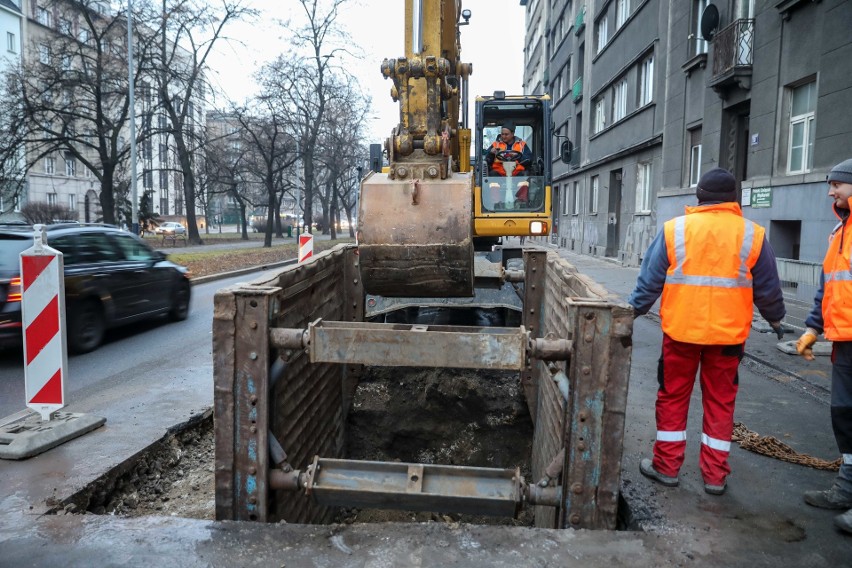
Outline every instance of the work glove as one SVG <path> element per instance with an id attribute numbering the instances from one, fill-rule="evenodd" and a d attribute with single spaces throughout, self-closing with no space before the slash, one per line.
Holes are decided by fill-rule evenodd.
<path id="1" fill-rule="evenodd" d="M 782 325 L 780 321 L 774 322 L 768 322 L 776 334 L 779 341 L 783 339 L 785 331 L 783 330 Z"/>
<path id="2" fill-rule="evenodd" d="M 807 328 L 807 330 L 801 335 L 796 344 L 797 351 L 805 360 L 814 360 L 814 357 L 812 347 L 817 341 L 817 331 L 811 328 Z"/>

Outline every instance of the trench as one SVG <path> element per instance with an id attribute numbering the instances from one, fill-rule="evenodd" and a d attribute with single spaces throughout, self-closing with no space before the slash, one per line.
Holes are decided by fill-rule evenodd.
<path id="1" fill-rule="evenodd" d="M 461 369 L 373 367 L 364 370 L 347 416 L 344 457 L 356 460 L 452 465 L 520 470 L 526 481 L 533 484 L 531 463 L 534 429 L 517 372 Z M 162 439 L 60 504 L 54 511 L 59 514 L 105 514 L 129 517 L 161 515 L 213 520 L 215 516 L 214 460 L 215 454 L 212 411 L 208 411 L 173 430 Z M 423 522 L 466 523 L 488 525 L 534 526 L 535 511 L 527 506 L 514 518 L 451 513 L 357 508 L 338 508 L 331 520 L 337 523 Z M 635 526 L 628 504 L 621 498 L 619 529 Z M 447 314 L 420 313 L 417 320 L 442 318 Z M 483 313 L 470 313 L 481 324 Z M 505 316 L 486 315 L 503 323 Z"/>

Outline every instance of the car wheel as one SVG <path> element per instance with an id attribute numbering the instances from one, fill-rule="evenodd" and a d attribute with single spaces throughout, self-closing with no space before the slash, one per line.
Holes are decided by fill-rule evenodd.
<path id="1" fill-rule="evenodd" d="M 191 294 L 189 282 L 182 282 L 179 285 L 173 296 L 172 305 L 169 312 L 169 318 L 173 321 L 182 321 L 188 318 Z"/>
<path id="2" fill-rule="evenodd" d="M 98 302 L 91 300 L 85 302 L 73 311 L 68 325 L 68 341 L 69 349 L 74 353 L 86 353 L 94 350 L 101 344 L 105 331 L 105 321 L 102 307 Z"/>

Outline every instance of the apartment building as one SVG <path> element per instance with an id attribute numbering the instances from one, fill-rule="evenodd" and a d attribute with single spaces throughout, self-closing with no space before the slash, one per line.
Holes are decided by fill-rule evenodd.
<path id="1" fill-rule="evenodd" d="M 21 8 L 21 0 L 0 0 L 0 43 L 0 77 L 4 73 L 19 66 L 22 60 L 24 28 L 25 21 Z M 5 167 L 0 169 L 0 219 L 13 215 L 18 207 L 18 201 L 12 198 L 3 199 L 3 197 L 15 194 L 14 188 L 23 176 L 23 154 L 21 151 L 19 164 L 9 164 Z M 11 104 L 11 101 L 2 101 L 0 104 Z"/>
<path id="2" fill-rule="evenodd" d="M 768 237 L 779 257 L 818 263 L 825 251 L 828 234 L 836 222 L 826 195 L 825 176 L 833 164 L 852 156 L 852 81 L 848 61 L 852 60 L 852 1 L 833 0 L 521 0 L 527 8 L 528 35 L 525 86 L 531 89 L 543 53 L 548 60 L 542 84 L 554 97 L 555 148 L 566 138 L 574 144 L 570 165 L 564 166 L 553 156 L 559 210 L 555 210 L 555 243 L 581 253 L 614 258 L 630 265 L 638 264 L 649 242 L 665 221 L 682 213 L 685 205 L 694 204 L 695 186 L 702 173 L 717 165 L 732 171 L 741 184 L 744 215 L 766 226 Z M 546 21 L 541 37 L 548 47 L 535 51 L 538 14 Z"/>
<path id="3" fill-rule="evenodd" d="M 23 50 L 25 61 L 72 73 L 84 58 L 89 65 L 96 58 L 79 55 L 86 49 L 88 54 L 98 47 L 102 53 L 97 60 L 110 75 L 102 81 L 121 83 L 127 77 L 127 44 L 126 25 L 117 19 L 107 0 L 92 0 L 82 3 L 71 0 L 23 0 L 22 12 L 25 20 Z M 177 158 L 171 125 L 162 109 L 157 93 L 156 81 L 143 79 L 136 83 L 135 115 L 137 139 L 137 194 L 147 196 L 154 214 L 163 217 L 184 214 L 183 173 Z M 102 219 L 99 181 L 93 171 L 68 151 L 57 151 L 41 157 L 27 175 L 26 201 L 63 205 L 76 212 L 80 221 L 96 222 Z M 185 130 L 190 137 L 200 138 L 205 120 L 204 87 L 195 90 L 195 96 L 186 103 L 186 117 Z M 94 101 L 79 98 L 91 97 L 91 93 L 80 94 L 64 91 L 51 96 L 64 98 L 61 102 L 63 106 L 86 105 Z M 129 198 L 131 168 L 127 165 L 115 172 L 115 182 Z M 123 128 L 118 140 L 118 148 L 126 151 L 130 143 L 129 124 Z M 90 131 L 79 135 L 95 136 L 93 121 L 84 119 L 71 127 Z M 178 65 L 182 60 L 191 61 L 189 54 L 178 47 L 174 65 Z M 85 155 L 97 172 L 99 159 L 92 149 Z M 44 129 L 59 128 L 51 120 L 47 120 Z M 119 84 L 115 91 L 121 97 L 122 88 Z M 110 32 L 101 34 L 110 22 Z M 108 104 L 121 104 L 114 99 Z M 196 212 L 203 212 L 200 203 Z"/>

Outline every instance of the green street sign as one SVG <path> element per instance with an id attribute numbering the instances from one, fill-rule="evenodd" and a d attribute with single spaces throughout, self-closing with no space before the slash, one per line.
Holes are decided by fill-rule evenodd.
<path id="1" fill-rule="evenodd" d="M 766 208 L 772 205 L 772 187 L 756 187 L 751 189 L 751 198 L 750 205 L 755 208 L 762 207 Z"/>

